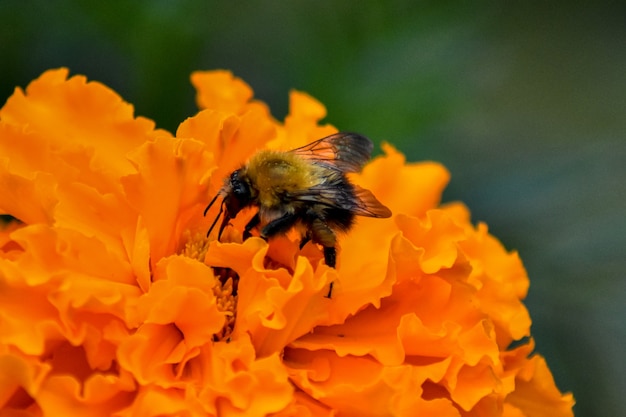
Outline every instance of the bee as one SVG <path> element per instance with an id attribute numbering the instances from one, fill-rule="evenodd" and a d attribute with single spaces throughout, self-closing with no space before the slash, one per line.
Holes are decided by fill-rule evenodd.
<path id="1" fill-rule="evenodd" d="M 369 139 L 358 134 L 341 132 L 320 139 L 302 147 L 288 151 L 262 150 L 253 155 L 245 165 L 231 173 L 225 180 L 223 186 L 204 210 L 205 216 L 217 199 L 222 198 L 219 211 L 207 234 L 209 235 L 223 213 L 218 235 L 219 240 L 226 225 L 244 208 L 254 206 L 259 209 L 243 229 L 243 240 L 252 236 L 252 231 L 257 228 L 262 238 L 267 240 L 296 228 L 301 233 L 300 250 L 310 241 L 322 246 L 326 265 L 335 269 L 336 259 L 337 233 L 349 231 L 356 215 L 379 218 L 391 217 L 391 211 L 376 199 L 371 192 L 350 182 L 345 174 L 359 171 L 370 158 L 373 145 Z"/>

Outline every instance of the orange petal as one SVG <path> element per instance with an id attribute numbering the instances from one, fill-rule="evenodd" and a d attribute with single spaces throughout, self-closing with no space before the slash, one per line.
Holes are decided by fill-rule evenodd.
<path id="1" fill-rule="evenodd" d="M 0 193 L 3 197 L 0 200 L 0 214 L 8 214 L 27 224 L 35 224 L 40 223 L 51 224 L 53 216 L 53 208 L 57 199 L 55 187 L 56 183 L 53 177 L 47 174 L 41 173 L 34 174 L 31 179 L 10 172 L 5 160 L 0 159 Z"/>
<path id="2" fill-rule="evenodd" d="M 16 256 L 24 250 L 13 240 L 11 236 L 14 231 L 18 230 L 25 225 L 16 219 L 10 219 L 6 218 L 0 218 L 0 257 L 7 259 L 14 259 L 14 256 Z"/>
<path id="3" fill-rule="evenodd" d="M 289 95 L 290 112 L 286 119 L 285 124 L 289 126 L 289 123 L 294 122 L 299 119 L 303 121 L 305 120 L 312 124 L 316 124 L 325 117 L 327 113 L 324 105 L 316 99 L 304 92 L 292 90 Z"/>
<path id="4" fill-rule="evenodd" d="M 19 270 L 16 266 L 8 264 L 5 260 L 0 260 L 0 267 L 2 271 L 0 281 L 3 289 L 0 293 L 0 340 L 1 346 L 12 346 L 29 355 L 40 355 L 44 353 L 45 346 L 48 339 L 56 340 L 60 338 L 61 331 L 56 309 L 48 299 L 49 292 L 56 289 L 56 286 L 39 285 L 31 287 L 25 284 L 24 272 Z"/>
<path id="5" fill-rule="evenodd" d="M 147 293 L 139 301 L 135 310 L 129 318 L 130 324 L 139 327 L 136 333 L 121 342 L 118 352 L 118 357 L 121 365 L 143 383 L 157 382 L 162 386 L 182 386 L 179 381 L 180 377 L 185 371 L 188 362 L 199 354 L 201 346 L 212 343 L 213 335 L 224 326 L 224 314 L 217 309 L 213 289 L 215 280 L 207 266 L 195 260 L 181 256 L 174 256 L 160 260 L 154 272 L 155 281 Z M 159 349 L 152 349 L 158 345 Z"/>
<path id="6" fill-rule="evenodd" d="M 5 354 L 0 355 L 0 390 L 0 408 L 7 409 L 18 408 L 22 409 L 32 405 L 45 379 L 50 371 L 51 366 L 32 358 L 26 358 L 13 354 Z"/>
<path id="7" fill-rule="evenodd" d="M 217 110 L 228 113 L 239 114 L 245 107 L 252 98 L 253 92 L 249 85 L 239 78 L 234 76 L 231 71 L 223 70 L 216 70 L 212 71 L 197 71 L 191 74 L 191 81 L 197 92 L 196 100 L 199 108 Z"/>
<path id="8" fill-rule="evenodd" d="M 218 310 L 213 289 L 215 282 L 211 270 L 205 265 L 192 259 L 181 256 L 173 256 L 160 260 L 154 273 L 154 282 L 147 293 L 138 300 L 136 317 L 131 318 L 131 323 L 151 323 L 165 325 L 173 323 L 183 336 L 187 350 L 211 342 L 213 335 L 223 327 L 225 319 L 223 314 Z"/>
<path id="9" fill-rule="evenodd" d="M 322 103 L 306 93 L 292 90 L 289 96 L 289 114 L 285 117 L 284 128 L 280 130 L 279 138 L 271 144 L 271 148 L 277 148 L 285 150 L 294 149 L 336 132 L 338 130 L 330 125 L 318 125 L 318 122 L 326 116 L 326 110 Z"/>
<path id="10" fill-rule="evenodd" d="M 81 236 L 61 231 L 57 233 L 42 226 L 30 226 L 17 231 L 12 235 L 24 251 L 11 262 L 5 261 L 1 266 L 8 285 L 1 315 L 6 315 L 4 337 L 4 342 L 14 344 L 26 353 L 41 354 L 45 339 L 58 339 L 61 334 L 77 343 L 82 342 L 91 331 L 94 362 L 101 347 L 99 343 L 102 339 L 101 331 L 107 323 L 120 321 L 124 315 L 124 304 L 138 294 L 135 286 L 109 280 L 108 269 L 100 269 L 104 264 L 120 266 L 120 275 L 114 278 L 123 280 L 123 264 L 113 256 L 107 258 L 106 250 L 100 245 L 92 245 L 98 241 L 86 239 L 81 241 Z M 68 273 L 68 269 L 76 269 L 73 274 Z M 73 258 L 72 253 L 80 255 Z M 78 258 L 86 263 L 81 264 Z"/>
<path id="11" fill-rule="evenodd" d="M 442 382 L 450 394 L 451 399 L 461 408 L 466 411 L 470 411 L 482 400 L 489 399 L 493 402 L 499 401 L 497 396 L 491 396 L 492 393 L 499 391 L 499 379 L 490 365 L 482 363 L 474 366 L 468 366 L 457 361 L 454 365 L 449 368 L 448 373 Z"/>
<path id="12" fill-rule="evenodd" d="M 276 128 L 274 123 L 267 114 L 253 107 L 244 114 L 238 115 L 211 110 L 204 110 L 184 121 L 179 127 L 176 134 L 177 138 L 193 138 L 205 142 L 207 151 L 212 152 L 215 160 L 213 164 L 207 165 L 206 169 L 215 167 L 213 172 L 207 172 L 207 175 L 212 173 L 211 186 L 213 194 L 220 188 L 225 177 L 244 163 L 254 153 L 261 148 L 274 137 Z"/>
<path id="13" fill-rule="evenodd" d="M 400 364 L 406 361 L 413 361 L 418 356 L 441 360 L 452 355 L 461 354 L 466 362 L 474 364 L 484 356 L 490 354 L 492 363 L 498 360 L 498 350 L 492 338 L 484 329 L 481 321 L 475 321 L 475 326 L 464 329 L 450 313 L 456 297 L 448 284 L 444 281 L 431 277 L 428 281 L 421 284 L 405 283 L 395 288 L 394 295 L 383 300 L 379 308 L 368 307 L 339 325 L 317 328 L 315 332 L 304 336 L 293 342 L 292 346 L 311 350 L 324 349 L 332 349 L 342 356 L 349 354 L 358 356 L 371 355 L 383 364 L 391 366 Z M 480 316 L 476 315 L 476 320 L 480 320 Z"/>
<path id="14" fill-rule="evenodd" d="M 329 305 L 334 301 L 325 297 L 330 282 L 336 276 L 331 268 L 321 267 L 314 271 L 307 259 L 298 257 L 293 275 L 283 268 L 269 269 L 265 267 L 264 262 L 268 244 L 258 238 L 251 238 L 240 244 L 211 244 L 206 259 L 207 264 L 214 266 L 232 266 L 239 275 L 236 334 L 250 333 L 259 358 L 280 350 L 294 339 L 308 332 L 316 325 L 329 321 Z"/>
<path id="15" fill-rule="evenodd" d="M 393 238 L 398 232 L 392 219 L 357 218 L 354 228 L 345 236 L 340 237 L 340 248 L 338 252 L 337 270 L 338 274 L 333 291 L 337 301 L 332 307 L 338 317 L 342 317 L 342 320 L 369 304 L 380 305 L 380 299 L 391 294 L 391 288 L 395 281 L 395 276 L 389 272 L 388 263 Z"/>
<path id="16" fill-rule="evenodd" d="M 131 374 L 140 385 L 155 383 L 163 387 L 175 386 L 176 381 L 176 370 L 173 365 L 185 360 L 185 355 L 179 345 L 184 342 L 183 336 L 175 325 L 144 324 L 133 334 L 121 341 L 118 348 L 117 356 L 120 367 Z"/>
<path id="17" fill-rule="evenodd" d="M 201 179 L 204 175 L 204 167 L 208 165 L 210 157 L 200 142 L 189 139 L 159 139 L 153 142 L 147 142 L 130 154 L 130 158 L 137 167 L 138 173 L 121 178 L 125 193 L 130 204 L 141 217 L 150 239 L 151 259 L 155 262 L 163 257 L 176 252 L 176 248 L 182 245 L 181 238 L 183 230 L 189 228 L 189 219 L 195 216 L 196 221 L 200 218 L 205 199 Z"/>
<path id="18" fill-rule="evenodd" d="M 422 385 L 432 374 L 439 374 L 439 364 L 417 370 L 409 366 L 384 367 L 369 357 L 339 356 L 330 351 L 322 351 L 310 352 L 301 348 L 285 352 L 285 363 L 289 368 L 291 377 L 294 384 L 315 399 L 342 414 L 351 415 L 383 415 L 406 416 L 425 415 L 458 416 L 458 412 L 451 402 L 444 400 L 425 400 L 421 397 Z"/>
<path id="19" fill-rule="evenodd" d="M 383 144 L 384 156 L 377 157 L 371 162 L 365 166 L 362 173 L 355 176 L 357 183 L 370 191 L 395 214 L 401 213 L 413 216 L 421 216 L 429 209 L 436 208 L 441 198 L 442 193 L 450 178 L 450 174 L 441 164 L 433 162 L 426 162 L 406 164 L 405 157 L 389 144 Z"/>
<path id="20" fill-rule="evenodd" d="M 405 338 L 412 342 L 411 353 L 416 355 L 428 353 L 433 356 L 433 342 L 441 340 L 446 334 L 435 335 L 422 326 L 417 328 L 413 327 L 413 331 L 407 335 L 407 329 L 404 324 L 399 330 L 400 322 L 405 320 L 405 314 L 409 313 L 410 309 L 385 298 L 379 308 L 369 307 L 348 319 L 343 324 L 317 328 L 314 332 L 304 336 L 293 342 L 291 346 L 310 350 L 329 349 L 334 351 L 341 356 L 351 355 L 360 356 L 370 355 L 384 365 L 395 366 L 401 364 L 405 361 L 405 350 L 401 340 Z M 424 342 L 431 338 L 430 343 L 418 344 L 416 340 L 411 340 L 410 334 L 417 334 L 421 330 L 420 341 Z M 420 301 L 413 297 L 405 297 L 402 302 L 408 304 Z M 449 353 L 439 348 L 439 356 L 444 357 Z M 424 349 L 420 351 L 415 348 Z"/>
<path id="21" fill-rule="evenodd" d="M 271 415 L 273 417 L 332 417 L 336 415 L 336 411 L 314 399 L 301 391 L 296 391 L 293 396 L 292 402 L 284 409 L 279 412 Z"/>
<path id="22" fill-rule="evenodd" d="M 184 390 L 173 388 L 165 388 L 154 385 L 141 386 L 137 391 L 135 398 L 130 406 L 116 413 L 115 416 L 126 417 L 176 417 L 180 416 L 197 417 L 204 417 L 208 414 L 203 410 L 203 405 L 195 398 L 185 396 Z"/>
<path id="23" fill-rule="evenodd" d="M 205 406 L 207 412 L 212 415 L 255 416 L 264 416 L 269 413 L 277 412 L 287 407 L 293 396 L 293 387 L 288 380 L 286 371 L 277 352 L 264 358 L 255 358 L 255 353 L 249 338 L 243 335 L 228 343 L 216 343 L 212 345 L 206 345 L 203 349 L 200 356 L 192 360 L 189 366 L 195 381 L 200 381 L 201 385 L 193 384 L 188 385 L 187 390 L 188 394 L 199 399 Z"/>
<path id="24" fill-rule="evenodd" d="M 481 309 L 490 316 L 496 325 L 500 345 L 504 348 L 509 345 L 512 340 L 517 340 L 530 334 L 530 327 L 531 321 L 527 310 L 521 301 L 526 295 L 529 283 L 526 271 L 521 262 L 517 253 L 510 253 L 505 250 L 501 243 L 487 233 L 486 225 L 479 225 L 476 231 L 471 231 L 466 241 L 460 243 L 460 247 L 472 268 L 472 272 L 469 277 L 469 281 L 478 288 L 478 296 L 481 302 Z"/>
<path id="25" fill-rule="evenodd" d="M 205 264 L 215 267 L 225 267 L 232 268 L 241 277 L 251 268 L 255 257 L 264 258 L 267 252 L 267 242 L 259 238 L 250 238 L 241 244 L 235 243 L 222 243 L 215 241 L 211 241 L 205 260 Z"/>
<path id="26" fill-rule="evenodd" d="M 55 154 L 58 149 L 53 149 L 50 145 L 50 141 L 45 134 L 34 131 L 26 125 L 16 125 L 8 123 L 4 120 L 0 120 L 0 153 L 3 164 L 8 172 L 30 179 L 40 171 L 48 173 L 53 172 L 62 178 L 67 177 L 72 177 L 76 173 L 71 172 L 71 168 L 57 159 Z"/>
<path id="27" fill-rule="evenodd" d="M 136 223 L 136 214 L 120 196 L 112 194 L 102 194 L 94 188 L 79 182 L 58 184 L 57 191 L 59 202 L 54 212 L 55 227 L 73 230 L 85 236 L 92 237 L 105 245 L 108 251 L 121 258 L 127 255 L 120 235 L 125 232 L 134 231 Z"/>
<path id="28" fill-rule="evenodd" d="M 411 242 L 419 253 L 416 260 L 424 273 L 431 274 L 443 269 L 451 268 L 457 260 L 458 254 L 458 242 L 465 239 L 465 231 L 460 227 L 446 214 L 439 210 L 431 210 L 426 213 L 426 218 L 423 220 L 402 215 L 396 216 L 396 221 L 405 238 Z"/>
<path id="29" fill-rule="evenodd" d="M 41 354 L 45 339 L 58 339 L 60 334 L 77 345 L 84 343 L 91 366 L 106 370 L 114 357 L 115 345 L 108 335 L 117 335 L 116 326 L 124 327 L 125 309 L 127 304 L 131 304 L 140 295 L 130 271 L 124 260 L 109 252 L 97 239 L 87 238 L 76 232 L 61 229 L 55 230 L 40 225 L 21 228 L 13 234 L 14 239 L 24 250 L 13 262 L 2 265 L 5 274 L 10 279 L 8 297 L 14 290 L 13 299 L 7 299 L 0 314 L 14 317 L 6 320 L 5 342 L 15 344 L 24 352 Z M 10 270 L 19 271 L 26 275 L 8 274 Z M 28 312 L 20 311 L 27 306 Z"/>
<path id="30" fill-rule="evenodd" d="M 540 355 L 535 355 L 527 361 L 516 380 L 516 389 L 506 398 L 506 402 L 510 405 L 523 412 L 523 416 L 533 417 L 537 417 L 549 415 L 559 417 L 573 417 L 573 413 L 572 408 L 575 402 L 571 393 L 561 394 L 556 387 L 551 373 L 548 368 L 544 359 Z"/>
<path id="31" fill-rule="evenodd" d="M 154 122 L 147 119 L 133 117 L 133 107 L 124 101 L 114 92 L 100 83 L 87 81 L 84 76 L 75 76 L 68 79 L 68 69 L 48 70 L 29 85 L 25 93 L 18 87 L 0 111 L 0 118 L 3 122 L 17 126 L 28 126 L 28 130 L 39 133 L 45 140 L 42 144 L 48 150 L 58 150 L 69 155 L 87 150 L 91 155 L 90 159 L 79 161 L 78 167 L 82 176 L 96 174 L 100 179 L 96 181 L 106 185 L 107 190 L 119 189 L 118 177 L 134 172 L 134 167 L 123 157 L 129 151 L 144 142 L 158 136 L 168 136 L 167 132 L 154 130 Z M 31 170 L 43 169 L 33 164 Z"/>
<path id="32" fill-rule="evenodd" d="M 95 375 L 86 381 L 83 388 L 73 376 L 61 375 L 55 375 L 47 378 L 36 398 L 39 405 L 44 415 L 85 416 L 103 417 L 112 415 L 116 412 L 128 406 L 134 398 L 135 395 L 123 381 L 114 375 Z"/>
<path id="33" fill-rule="evenodd" d="M 148 291 L 151 281 L 151 271 L 152 265 L 150 265 L 150 242 L 148 232 L 142 218 L 137 219 L 136 229 L 126 229 L 120 230 L 120 236 L 125 250 L 129 259 L 130 265 L 139 287 L 144 292 Z"/>
<path id="34" fill-rule="evenodd" d="M 238 318 L 236 332 L 249 331 L 258 355 L 262 357 L 282 350 L 282 348 L 297 338 L 307 333 L 318 324 L 328 322 L 329 318 L 329 306 L 333 301 L 325 297 L 329 283 L 333 278 L 332 270 L 328 268 L 319 268 L 315 273 L 309 263 L 304 257 L 299 257 L 292 277 L 289 277 L 284 269 L 274 271 L 258 268 L 241 276 L 239 285 Z"/>

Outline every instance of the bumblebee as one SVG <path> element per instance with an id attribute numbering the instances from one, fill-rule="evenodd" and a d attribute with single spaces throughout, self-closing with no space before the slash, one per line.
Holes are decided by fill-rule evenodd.
<path id="1" fill-rule="evenodd" d="M 244 240 L 252 235 L 252 230 L 258 228 L 261 237 L 266 240 L 296 228 L 302 235 L 300 248 L 310 241 L 322 246 L 326 265 L 334 268 L 336 264 L 337 232 L 348 232 L 353 224 L 355 215 L 380 218 L 391 217 L 391 211 L 377 200 L 371 192 L 351 183 L 345 173 L 358 172 L 369 159 L 373 148 L 372 142 L 363 136 L 352 133 L 336 133 L 291 151 L 262 150 L 253 155 L 245 165 L 231 173 L 224 181 L 224 185 L 207 206 L 204 212 L 205 216 L 217 199 L 222 198 L 220 209 L 207 234 L 211 232 L 223 213 L 223 217 L 218 234 L 219 240 L 225 227 L 244 207 L 257 206 L 258 210 L 245 227 L 243 233 Z"/>

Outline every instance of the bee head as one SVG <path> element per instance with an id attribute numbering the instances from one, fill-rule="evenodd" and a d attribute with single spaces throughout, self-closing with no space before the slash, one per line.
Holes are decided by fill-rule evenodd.
<path id="1" fill-rule="evenodd" d="M 220 206 L 220 210 L 209 230 L 207 236 L 210 234 L 222 213 L 224 213 L 223 219 L 219 229 L 218 240 L 219 240 L 224 229 L 231 219 L 237 216 L 240 210 L 252 203 L 252 195 L 250 186 L 245 179 L 244 167 L 233 172 L 228 178 L 224 186 L 208 205 L 204 212 L 205 215 L 218 197 L 222 196 L 222 202 Z"/>
<path id="2" fill-rule="evenodd" d="M 248 206 L 251 202 L 252 197 L 250 187 L 246 181 L 242 178 L 243 168 L 235 171 L 231 174 L 225 187 L 223 203 L 225 205 L 226 209 L 225 217 L 234 218 L 242 208 Z"/>

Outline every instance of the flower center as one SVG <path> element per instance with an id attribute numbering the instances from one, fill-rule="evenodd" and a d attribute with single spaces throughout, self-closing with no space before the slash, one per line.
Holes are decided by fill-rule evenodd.
<path id="1" fill-rule="evenodd" d="M 235 325 L 236 318 L 237 296 L 237 286 L 239 278 L 235 271 L 229 268 L 216 267 L 212 267 L 214 275 L 217 279 L 212 289 L 216 299 L 216 303 L 218 310 L 224 314 L 226 320 L 224 325 L 220 331 L 213 335 L 213 341 L 229 341 Z M 187 230 L 184 234 L 186 243 L 181 253 L 184 256 L 195 259 L 203 263 L 209 246 L 209 241 L 205 236 L 200 233 L 193 235 Z"/>
<path id="2" fill-rule="evenodd" d="M 226 321 L 222 329 L 212 337 L 216 341 L 229 340 L 234 328 L 236 319 L 237 295 L 237 286 L 239 279 L 238 275 L 231 268 L 223 268 L 213 267 L 214 273 L 218 279 L 216 285 L 212 288 L 216 298 L 217 307 L 219 311 L 224 312 Z"/>

